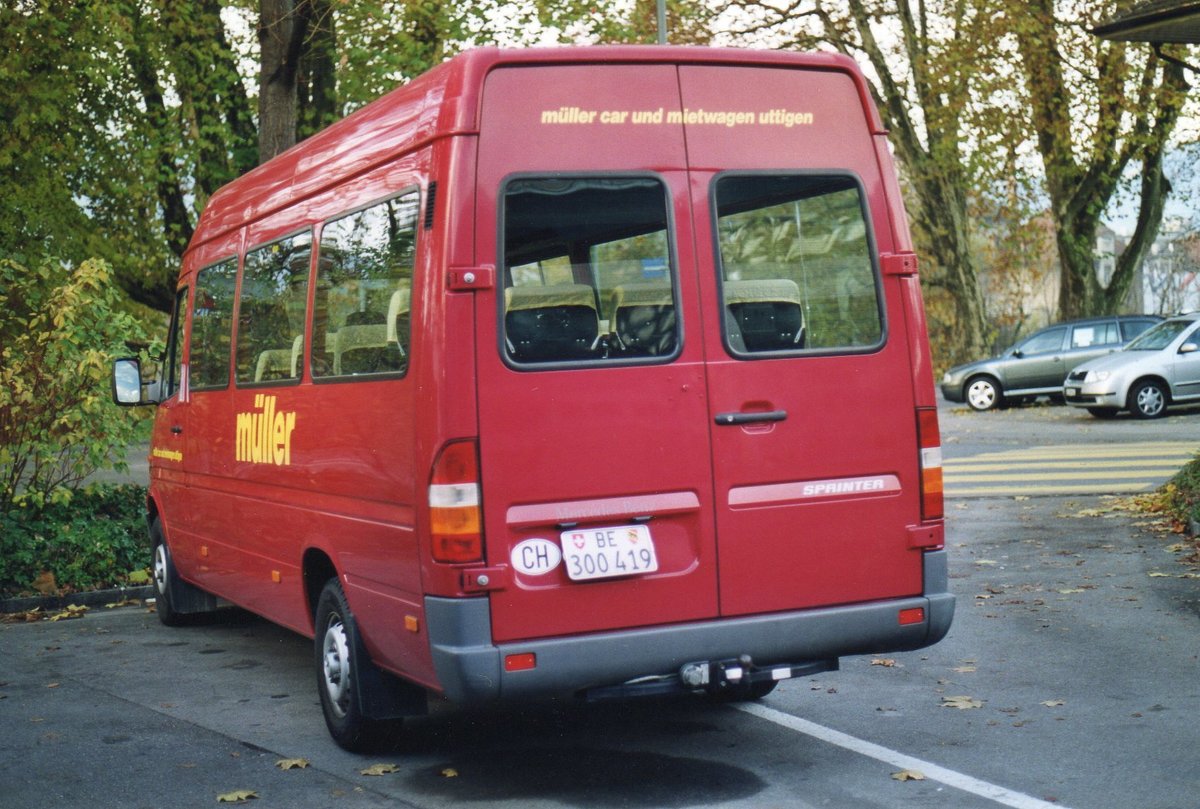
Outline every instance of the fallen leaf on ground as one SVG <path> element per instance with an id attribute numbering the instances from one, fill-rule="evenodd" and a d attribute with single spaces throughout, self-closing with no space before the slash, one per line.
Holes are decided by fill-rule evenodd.
<path id="1" fill-rule="evenodd" d="M 904 782 L 904 781 L 917 780 L 925 780 L 926 776 L 921 772 L 914 770 L 902 770 L 902 771 L 891 774 L 892 779 Z"/>
<path id="2" fill-rule="evenodd" d="M 965 695 L 961 696 L 942 697 L 942 707 L 954 708 L 962 710 L 980 708 L 984 705 L 983 701 Z"/>
<path id="3" fill-rule="evenodd" d="M 1057 707 L 1065 705 L 1064 701 L 1060 699 L 1055 700 L 1050 700 L 1042 701 L 1040 704 L 1047 707 Z"/>
<path id="4" fill-rule="evenodd" d="M 399 770 L 398 765 L 387 763 L 378 763 L 360 771 L 363 776 L 381 776 L 386 774 L 398 772 Z"/>
<path id="5" fill-rule="evenodd" d="M 260 796 L 255 792 L 250 790 L 236 790 L 228 793 L 221 794 L 217 796 L 217 802 L 222 803 L 242 803 L 252 799 L 256 799 Z"/>
<path id="6" fill-rule="evenodd" d="M 141 603 L 138 599 L 127 598 L 116 602 L 105 604 L 105 609 L 113 609 L 131 606 L 140 606 Z"/>
<path id="7" fill-rule="evenodd" d="M 65 610 L 49 617 L 50 622 L 80 618 L 90 609 L 86 606 L 73 604 L 68 606 Z"/>
<path id="8" fill-rule="evenodd" d="M 953 668 L 952 671 L 959 673 L 976 673 L 978 669 L 974 666 L 966 665 Z"/>
<path id="9" fill-rule="evenodd" d="M 1056 591 L 1061 594 L 1073 594 L 1085 592 L 1083 588 L 1063 588 Z"/>
<path id="10" fill-rule="evenodd" d="M 870 663 L 871 666 L 896 667 L 897 663 L 894 659 L 886 658 L 873 658 Z"/>
<path id="11" fill-rule="evenodd" d="M 459 774 L 457 770 L 453 768 L 446 768 L 440 771 L 440 776 L 447 778 L 451 778 L 458 777 Z"/>
<path id="12" fill-rule="evenodd" d="M 292 758 L 290 759 L 282 759 L 276 762 L 276 766 L 280 769 L 284 770 L 299 769 L 307 768 L 311 763 L 303 758 Z"/>

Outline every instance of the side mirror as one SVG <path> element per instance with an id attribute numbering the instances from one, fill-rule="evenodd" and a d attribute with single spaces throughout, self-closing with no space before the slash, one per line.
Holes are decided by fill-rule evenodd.
<path id="1" fill-rule="evenodd" d="M 1012 351 L 1012 357 L 1019 359 L 1024 357 L 1024 352 L 1020 349 L 1016 349 Z"/>
<path id="2" fill-rule="evenodd" d="M 144 400 L 142 396 L 142 385 L 140 363 L 137 358 L 123 358 L 114 360 L 112 396 L 115 403 L 122 406 L 134 406 L 151 403 Z"/>
<path id="3" fill-rule="evenodd" d="M 1178 352 L 1180 354 L 1186 354 L 1193 353 L 1200 350 L 1200 345 L 1193 341 L 1188 341 L 1181 346 Z"/>

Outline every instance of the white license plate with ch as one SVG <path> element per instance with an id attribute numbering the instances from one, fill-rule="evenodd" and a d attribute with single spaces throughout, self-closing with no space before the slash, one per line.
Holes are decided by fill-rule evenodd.
<path id="1" fill-rule="evenodd" d="M 643 524 L 626 526 L 572 529 L 561 533 L 560 537 L 567 574 L 571 580 L 578 581 L 634 575 L 657 571 L 658 565 L 654 544 L 649 528 Z"/>

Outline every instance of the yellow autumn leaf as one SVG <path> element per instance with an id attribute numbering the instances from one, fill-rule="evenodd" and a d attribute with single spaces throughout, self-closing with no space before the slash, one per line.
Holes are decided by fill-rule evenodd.
<path id="1" fill-rule="evenodd" d="M 381 776 L 387 774 L 400 771 L 397 765 L 388 763 L 378 763 L 360 771 L 360 774 L 367 776 Z"/>
<path id="2" fill-rule="evenodd" d="M 977 673 L 977 667 L 972 665 L 964 665 L 951 669 L 957 673 Z"/>
<path id="3" fill-rule="evenodd" d="M 925 780 L 926 776 L 919 771 L 913 770 L 902 770 L 902 771 L 891 774 L 892 779 L 904 782 L 912 780 Z"/>
<path id="4" fill-rule="evenodd" d="M 249 800 L 259 798 L 258 794 L 250 790 L 237 790 L 222 794 L 217 796 L 217 802 L 222 803 L 243 803 Z"/>
<path id="5" fill-rule="evenodd" d="M 961 710 L 982 708 L 983 701 L 964 695 L 962 696 L 950 696 L 942 698 L 942 707 L 954 708 Z"/>
<path id="6" fill-rule="evenodd" d="M 299 769 L 307 768 L 311 763 L 303 758 L 292 758 L 290 759 L 282 759 L 276 762 L 276 766 L 280 769 L 284 770 Z"/>
<path id="7" fill-rule="evenodd" d="M 85 606 L 71 604 L 64 610 L 48 618 L 52 622 L 79 618 L 90 609 Z"/>
<path id="8" fill-rule="evenodd" d="M 453 768 L 445 768 L 440 773 L 443 777 L 447 778 L 451 778 L 458 777 L 459 774 L 457 770 Z"/>
<path id="9" fill-rule="evenodd" d="M 893 659 L 887 658 L 873 658 L 870 663 L 871 666 L 893 667 L 897 666 L 897 662 Z"/>

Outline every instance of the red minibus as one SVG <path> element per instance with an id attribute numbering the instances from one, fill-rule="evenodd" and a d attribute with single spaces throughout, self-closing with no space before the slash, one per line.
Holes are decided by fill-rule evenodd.
<path id="1" fill-rule="evenodd" d="M 782 679 L 837 668 L 839 656 L 916 649 L 942 639 L 952 620 L 943 529 L 940 441 L 918 271 L 885 132 L 858 67 L 841 56 L 673 47 L 474 50 L 450 60 L 229 184 L 210 199 L 184 257 L 162 371 L 144 387 L 136 360 L 119 360 L 113 372 L 118 402 L 156 404 L 148 504 L 159 617 L 170 625 L 213 610 L 220 597 L 312 638 L 320 697 L 331 735 L 346 749 L 367 749 L 434 696 L 465 704 L 538 696 L 606 697 L 691 690 L 735 699 L 762 697 Z"/>

